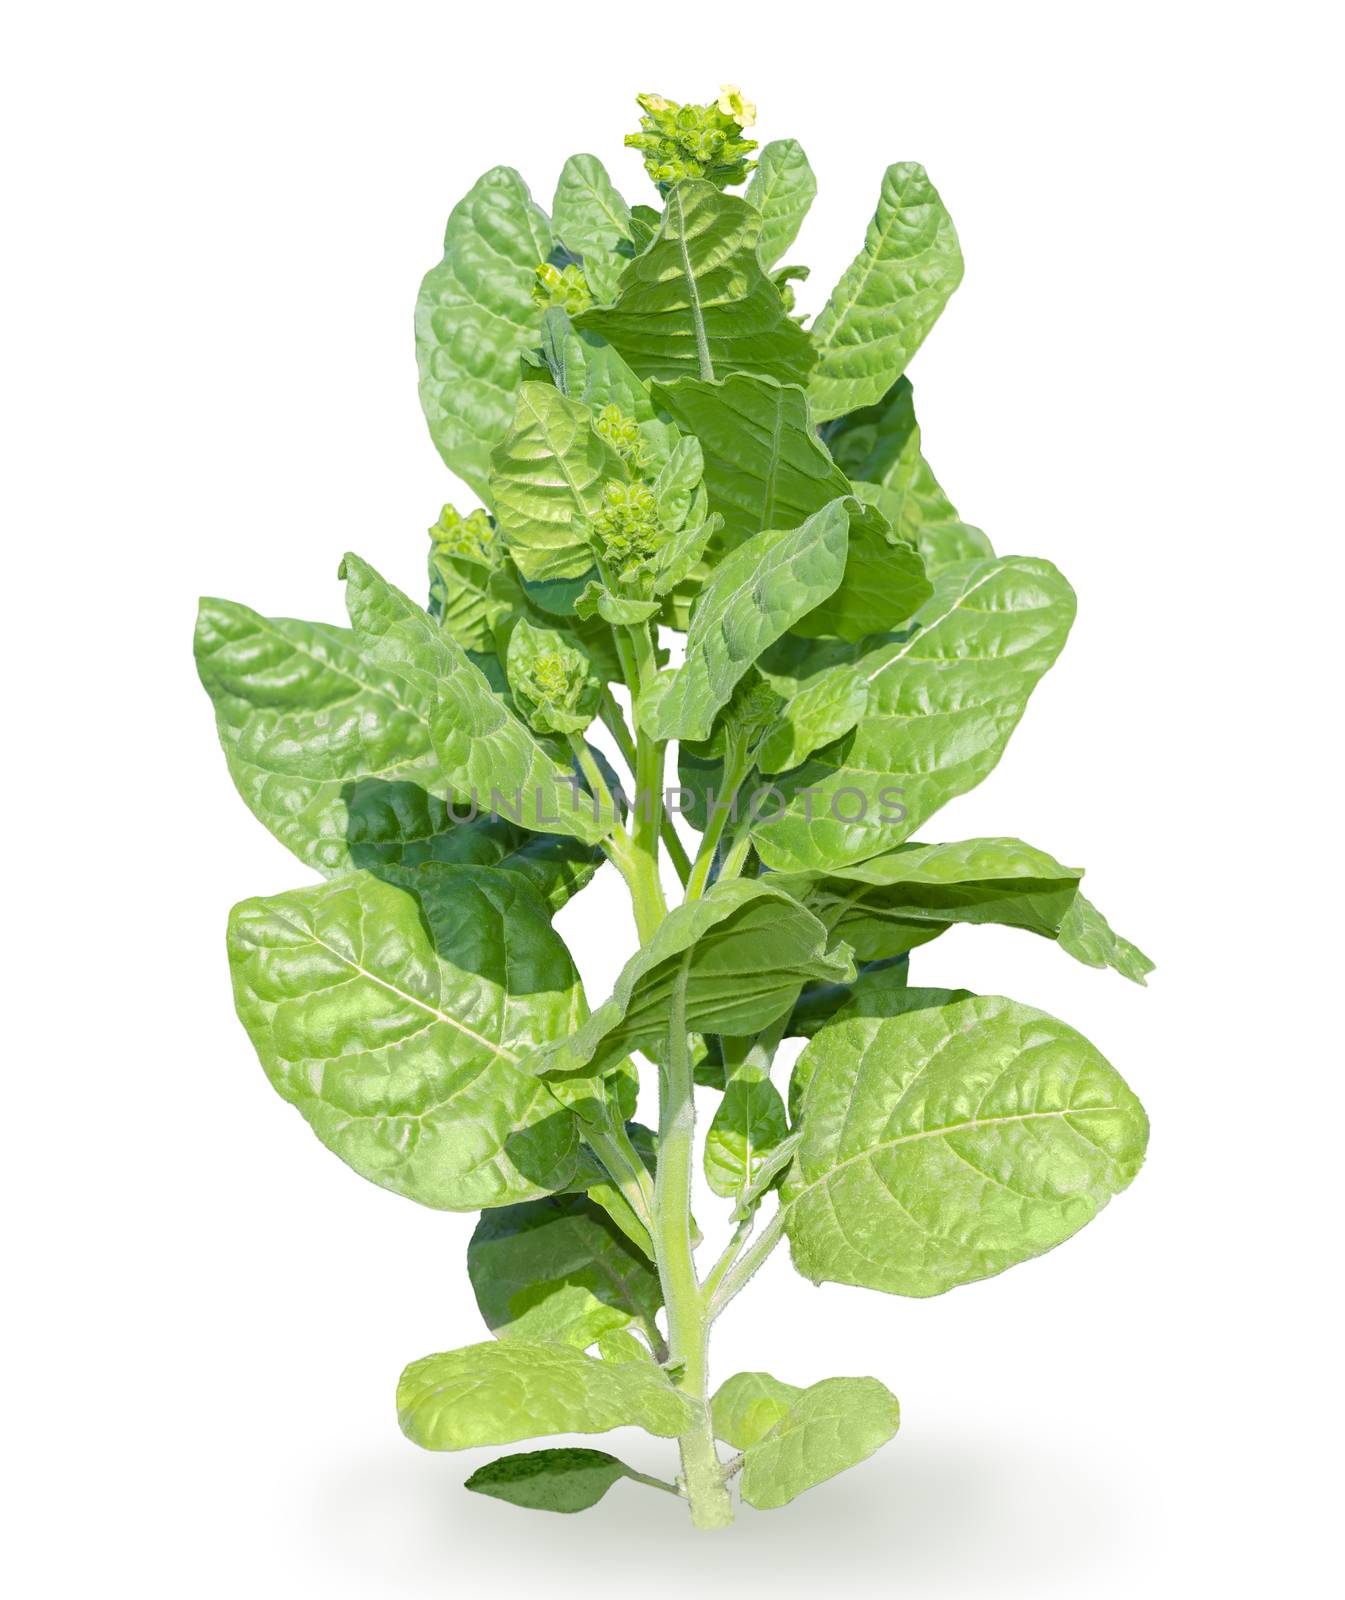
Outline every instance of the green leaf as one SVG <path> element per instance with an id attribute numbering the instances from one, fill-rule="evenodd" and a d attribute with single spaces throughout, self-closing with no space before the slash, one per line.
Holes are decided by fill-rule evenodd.
<path id="1" fill-rule="evenodd" d="M 730 699 L 735 687 L 763 649 L 830 594 L 841 580 L 847 558 L 849 517 L 844 499 L 833 502 L 793 529 L 764 531 L 732 552 L 718 565 L 696 604 L 688 630 L 685 663 L 658 703 L 648 730 L 658 739 L 703 740 L 709 736 L 716 714 Z"/>
<path id="2" fill-rule="evenodd" d="M 612 403 L 625 415 L 642 424 L 654 422 L 654 412 L 648 390 L 611 345 L 592 333 L 577 331 L 564 311 L 554 307 L 545 313 L 542 326 L 542 353 L 556 388 L 572 400 L 583 403 L 594 415 Z"/>
<path id="3" fill-rule="evenodd" d="M 828 868 L 871 857 L 904 841 L 947 801 L 977 785 L 996 765 L 1035 685 L 1060 652 L 1074 616 L 1074 593 L 1056 568 L 1044 560 L 1010 557 L 947 570 L 910 630 L 881 642 L 847 669 L 864 686 L 865 710 L 855 727 L 777 783 L 790 801 L 779 818 L 763 815 L 752 831 L 756 847 L 767 866 L 783 871 Z"/>
<path id="4" fill-rule="evenodd" d="M 585 654 L 570 638 L 553 628 L 538 628 L 520 617 L 510 634 L 506 657 L 506 670 L 515 705 L 538 734 L 581 734 L 595 718 L 604 684 Z"/>
<path id="5" fill-rule="evenodd" d="M 636 1328 L 655 1346 L 662 1341 L 654 1318 L 663 1303 L 658 1274 L 650 1262 L 588 1197 L 567 1194 L 484 1212 L 467 1251 L 468 1271 L 482 1316 L 495 1337 L 566 1343 L 583 1349 L 608 1332 Z"/>
<path id="6" fill-rule="evenodd" d="M 626 468 L 618 454 L 595 432 L 588 407 L 544 383 L 528 383 L 520 387 L 511 430 L 492 454 L 491 487 L 499 526 L 514 561 L 526 578 L 535 581 L 583 577 L 593 565 L 593 554 L 585 529 L 601 505 L 604 482 L 628 480 Z"/>
<path id="7" fill-rule="evenodd" d="M 640 600 L 613 594 L 597 581 L 590 581 L 575 602 L 576 613 L 582 618 L 600 617 L 612 626 L 634 626 L 647 621 L 660 610 L 660 602 L 656 600 Z"/>
<path id="8" fill-rule="evenodd" d="M 415 894 L 362 872 L 316 886 L 243 902 L 231 912 L 228 940 L 235 1004 L 272 1084 L 308 1121 L 323 1142 L 365 1178 L 431 1207 L 465 1211 L 527 1199 L 567 1186 L 579 1158 L 579 1133 L 575 1118 L 519 1063 L 539 1048 L 574 1031 L 586 1011 L 577 973 L 538 896 L 517 875 L 488 868 L 434 863 L 417 869 Z"/>
<path id="9" fill-rule="evenodd" d="M 1075 1233 L 1136 1175 L 1144 1155 L 1149 1125 L 1139 1102 L 1097 1050 L 1072 1028 L 1039 1011 L 1000 997 L 969 997 L 944 1004 L 936 992 L 925 1007 L 887 1016 L 848 1015 L 821 1028 L 799 1058 L 812 1069 L 803 1104 L 804 1137 L 783 1189 L 785 1225 L 797 1269 L 813 1282 L 834 1281 L 921 1298 L 995 1274 L 1052 1248 Z M 905 1004 L 918 1005 L 921 991 L 906 991 Z"/>
<path id="10" fill-rule="evenodd" d="M 406 1367 L 398 1386 L 397 1402 L 401 1429 L 413 1442 L 432 1450 L 455 1450 L 552 1434 L 600 1432 L 631 1424 L 660 1437 L 675 1437 L 694 1423 L 694 1409 L 658 1368 L 640 1363 L 609 1363 L 593 1359 L 570 1346 L 520 1341 L 491 1341 L 423 1358 Z"/>
<path id="11" fill-rule="evenodd" d="M 785 1383 L 764 1372 L 745 1370 L 724 1381 L 711 1401 L 712 1422 L 716 1437 L 738 1450 L 744 1450 L 760 1441 L 786 1414 L 804 1392 L 802 1388 Z"/>
<path id="12" fill-rule="evenodd" d="M 723 1197 L 740 1197 L 747 1193 L 762 1165 L 788 1135 L 789 1130 L 784 1101 L 773 1083 L 765 1076 L 736 1075 L 728 1078 L 723 1095 L 706 1136 L 703 1159 L 706 1178 L 713 1192 Z"/>
<path id="13" fill-rule="evenodd" d="M 590 252 L 611 252 L 630 237 L 630 209 L 613 184 L 602 162 L 594 155 L 580 154 L 569 157 L 562 169 L 555 194 L 551 223 L 552 233 L 573 253 L 583 258 L 587 268 Z"/>
<path id="14" fill-rule="evenodd" d="M 878 401 L 899 378 L 961 280 L 963 264 L 955 229 L 924 169 L 918 163 L 896 163 L 886 170 L 876 213 L 869 226 L 863 248 L 847 270 L 811 331 L 819 361 L 807 387 L 815 420 L 823 421 Z"/>
<path id="15" fill-rule="evenodd" d="M 344 794 L 350 864 L 380 876 L 401 875 L 433 862 L 488 866 L 519 874 L 542 896 L 553 914 L 590 882 L 604 858 L 600 848 L 565 836 L 533 833 L 502 818 L 482 816 L 455 824 L 445 801 L 415 784 L 369 778 L 348 786 Z"/>
<path id="16" fill-rule="evenodd" d="M 1083 895 L 1077 895 L 1057 934 L 1059 946 L 1084 964 L 1095 967 L 1109 967 L 1143 986 L 1148 973 L 1154 970 L 1154 963 L 1129 941 L 1115 934 L 1104 916 Z"/>
<path id="17" fill-rule="evenodd" d="M 218 732 L 232 780 L 257 818 L 305 863 L 327 874 L 347 871 L 351 864 L 349 798 L 368 779 L 433 787 L 441 778 L 424 699 L 412 694 L 393 671 L 363 654 L 350 630 L 284 618 L 271 619 L 235 602 L 206 597 L 201 603 L 194 641 L 199 677 L 214 704 Z"/>
<path id="18" fill-rule="evenodd" d="M 828 445 L 838 464 L 854 483 L 856 494 L 877 506 L 891 523 L 894 534 L 918 548 L 931 577 L 950 565 L 994 556 L 990 542 L 981 530 L 962 522 L 921 452 L 921 433 L 915 417 L 910 381 L 904 376 L 880 402 L 837 419 L 825 431 Z"/>
<path id="19" fill-rule="evenodd" d="M 775 724 L 768 732 L 757 751 L 757 766 L 762 773 L 778 773 L 798 766 L 815 750 L 848 732 L 861 718 L 868 700 L 866 683 L 854 667 L 872 645 L 872 641 L 807 640 L 789 634 L 757 662 L 758 670 L 783 701 Z"/>
<path id="20" fill-rule="evenodd" d="M 672 379 L 685 374 L 709 378 L 737 371 L 758 372 L 785 382 L 803 382 L 815 359 L 809 337 L 787 315 L 780 293 L 763 271 L 755 253 L 762 220 L 754 207 L 701 181 L 685 180 L 672 189 L 657 237 L 623 272 L 615 305 L 586 311 L 575 322 L 613 344 L 640 378 Z"/>
<path id="21" fill-rule="evenodd" d="M 515 824 L 541 832 L 565 833 L 593 844 L 610 832 L 616 821 L 609 808 L 579 801 L 569 769 L 559 765 L 512 712 L 456 643 L 436 627 L 428 615 L 357 556 L 347 554 L 340 569 L 347 582 L 347 605 L 357 632 L 373 660 L 399 674 L 407 697 L 427 720 L 441 771 L 456 799 L 507 815 Z"/>
<path id="22" fill-rule="evenodd" d="M 830 1378 L 808 1387 L 763 1438 L 745 1448 L 741 1485 L 744 1502 L 759 1509 L 774 1509 L 868 1458 L 898 1432 L 900 1416 L 897 1398 L 874 1378 Z"/>
<path id="23" fill-rule="evenodd" d="M 415 323 L 421 403 L 432 437 L 447 465 L 483 498 L 488 494 L 490 450 L 507 430 L 520 377 L 520 356 L 536 343 L 542 314 L 532 298 L 536 267 L 551 254 L 551 235 L 545 215 L 532 201 L 524 181 L 512 168 L 498 167 L 485 174 L 451 213 L 446 229 L 443 260 L 425 276 L 417 301 Z"/>
<path id="24" fill-rule="evenodd" d="M 768 272 L 779 262 L 794 241 L 816 193 L 817 184 L 801 145 L 793 139 L 770 141 L 763 147 L 744 199 L 761 213 L 762 223 L 758 246 L 758 259 Z"/>
<path id="25" fill-rule="evenodd" d="M 577 1513 L 599 1502 L 613 1484 L 629 1474 L 629 1468 L 606 1452 L 574 1447 L 549 1449 L 502 1457 L 478 1469 L 465 1481 L 465 1488 L 526 1508 L 562 1513 Z"/>
<path id="26" fill-rule="evenodd" d="M 694 1032 L 744 1036 L 761 1030 L 790 1008 L 805 980 L 848 978 L 854 970 L 845 955 L 828 956 L 824 929 L 813 915 L 766 883 L 740 879 L 717 883 L 704 897 L 672 909 L 648 944 L 629 960 L 618 978 L 612 995 L 572 1037 L 551 1048 L 533 1064 L 535 1070 L 553 1077 L 599 1074 L 631 1050 L 666 1040 L 670 998 L 684 964 L 687 968 L 687 1025 Z"/>

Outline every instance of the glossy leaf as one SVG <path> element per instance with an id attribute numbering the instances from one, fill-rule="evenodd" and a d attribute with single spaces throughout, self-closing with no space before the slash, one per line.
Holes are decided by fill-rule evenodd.
<path id="1" fill-rule="evenodd" d="M 396 672 L 408 696 L 428 722 L 440 769 L 457 800 L 501 813 L 522 827 L 574 836 L 591 843 L 605 836 L 616 823 L 608 807 L 597 810 L 578 795 L 569 768 L 561 767 L 503 701 L 468 657 L 423 611 L 358 557 L 347 553 L 341 570 L 347 581 L 347 605 L 357 632 L 374 660 Z"/>
<path id="2" fill-rule="evenodd" d="M 1147 1120 L 1139 1102 L 1097 1050 L 1075 1030 L 1047 1015 L 1002 997 L 968 997 L 947 1003 L 935 992 L 927 1006 L 887 1016 L 849 1015 L 820 1029 L 802 1053 L 812 1068 L 803 1104 L 804 1138 L 783 1189 L 785 1224 L 797 1270 L 815 1282 L 836 1281 L 912 1296 L 927 1296 L 992 1275 L 1050 1249 L 1076 1232 L 1136 1176 L 1147 1143 Z M 921 991 L 906 991 L 905 1005 L 919 1005 Z"/>
<path id="3" fill-rule="evenodd" d="M 517 171 L 499 166 L 486 173 L 451 213 L 446 229 L 443 260 L 426 275 L 417 300 L 415 324 L 421 403 L 432 437 L 447 465 L 483 499 L 489 493 L 489 453 L 507 429 L 520 376 L 520 355 L 536 343 L 542 314 L 532 297 L 536 266 L 551 253 L 550 227 Z"/>
<path id="4" fill-rule="evenodd" d="M 903 842 L 947 801 L 975 786 L 995 767 L 1035 685 L 1061 650 L 1074 616 L 1074 593 L 1054 565 L 1037 559 L 1012 557 L 947 570 L 910 630 L 877 645 L 847 669 L 864 688 L 864 711 L 853 730 L 817 752 L 807 764 L 775 780 L 790 799 L 783 816 L 758 821 L 752 836 L 764 863 L 779 870 L 813 870 L 863 860 Z"/>
<path id="5" fill-rule="evenodd" d="M 764 531 L 732 552 L 716 568 L 694 608 L 688 632 L 684 664 L 657 703 L 648 726 L 656 738 L 707 739 L 717 715 L 758 655 L 795 621 L 813 609 L 837 587 L 845 570 L 850 524 L 845 500 L 834 501 L 793 529 Z"/>
<path id="6" fill-rule="evenodd" d="M 663 1302 L 655 1267 L 587 1196 L 567 1194 L 484 1212 L 467 1249 L 468 1271 L 482 1316 L 496 1338 L 551 1340 L 584 1348 L 608 1332 L 636 1328 L 656 1345 L 661 1339 L 654 1319 Z"/>
<path id="7" fill-rule="evenodd" d="M 554 1077 L 600 1073 L 631 1050 L 650 1044 L 658 1047 L 666 1039 L 671 993 L 684 964 L 687 970 L 686 1010 L 688 1027 L 695 1032 L 744 1036 L 761 1030 L 790 1007 L 804 981 L 845 979 L 854 971 L 845 955 L 827 955 L 824 929 L 812 914 L 766 883 L 739 879 L 716 884 L 704 897 L 673 909 L 646 945 L 624 966 L 611 996 L 574 1035 L 533 1062 L 535 1070 Z"/>
<path id="8" fill-rule="evenodd" d="M 743 1501 L 759 1509 L 774 1509 L 868 1458 L 897 1432 L 901 1415 L 896 1397 L 875 1378 L 840 1378 L 825 1379 L 803 1391 L 771 1430 L 745 1450 L 741 1481 Z"/>
<path id="9" fill-rule="evenodd" d="M 693 1407 L 658 1368 L 646 1364 L 602 1362 L 564 1345 L 513 1340 L 487 1342 L 423 1358 L 406 1367 L 398 1386 L 397 1401 L 400 1425 L 410 1440 L 430 1450 L 456 1450 L 560 1433 L 591 1433 L 632 1425 L 661 1437 L 672 1437 L 687 1429 L 694 1418 Z"/>
<path id="10" fill-rule="evenodd" d="M 813 364 L 814 353 L 807 335 L 788 316 L 779 292 L 763 271 L 755 253 L 762 220 L 754 207 L 701 181 L 686 180 L 671 190 L 659 232 L 649 247 L 625 268 L 613 307 L 591 309 L 575 319 L 578 327 L 595 332 L 617 349 L 640 378 L 672 379 L 685 374 L 710 378 L 747 370 L 788 382 L 803 382 Z"/>
<path id="11" fill-rule="evenodd" d="M 793 139 L 770 141 L 761 150 L 756 169 L 745 192 L 745 199 L 761 213 L 762 223 L 757 249 L 760 262 L 768 271 L 778 263 L 793 243 L 816 193 L 817 184 L 801 145 Z"/>
<path id="12" fill-rule="evenodd" d="M 594 430 L 588 407 L 543 383 L 528 383 L 520 387 L 511 430 L 491 456 L 491 490 L 501 533 L 519 570 L 530 580 L 581 578 L 593 565 L 593 552 L 586 534 L 587 525 L 602 505 L 602 486 L 609 481 L 625 482 L 628 476 L 624 462 Z"/>
<path id="13" fill-rule="evenodd" d="M 505 1204 L 567 1187 L 579 1158 L 577 1120 L 520 1064 L 539 1048 L 574 1031 L 586 1010 L 577 973 L 538 896 L 517 875 L 483 867 L 432 864 L 417 870 L 415 894 L 362 871 L 321 885 L 243 902 L 230 913 L 228 944 L 237 1010 L 274 1087 L 302 1113 L 324 1144 L 370 1181 L 432 1207 L 458 1211 Z"/>
<path id="14" fill-rule="evenodd" d="M 502 1457 L 478 1469 L 465 1482 L 464 1488 L 526 1508 L 561 1513 L 577 1513 L 599 1502 L 613 1484 L 628 1475 L 629 1469 L 618 1459 L 605 1452 L 575 1447 L 550 1449 Z"/>
<path id="15" fill-rule="evenodd" d="M 918 163 L 896 163 L 886 170 L 876 213 L 869 226 L 863 248 L 847 270 L 811 330 L 819 360 L 807 387 L 814 418 L 820 422 L 878 401 L 899 378 L 961 280 L 963 264 L 955 229 L 934 186 Z"/>

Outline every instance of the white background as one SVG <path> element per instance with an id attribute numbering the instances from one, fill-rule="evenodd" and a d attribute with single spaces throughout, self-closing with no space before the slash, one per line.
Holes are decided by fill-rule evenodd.
<path id="1" fill-rule="evenodd" d="M 924 1597 L 1322 1594 L 1338 1502 L 1336 1287 L 1340 1272 L 1339 777 L 1340 127 L 1325 6 L 608 6 L 45 5 L 5 28 L 4 472 L 7 1026 L 7 1414 L 17 1595 L 428 1597 L 491 1588 L 550 1594 L 887 1592 Z M 799 244 L 813 310 L 857 247 L 887 161 L 922 159 L 959 225 L 967 278 L 912 368 L 930 459 L 960 508 L 1005 551 L 1052 557 L 1079 589 L 1079 624 L 995 775 L 940 818 L 943 836 L 1015 833 L 1088 870 L 1092 898 L 1160 964 L 1147 993 L 1012 931 L 958 929 L 916 958 L 920 980 L 1011 994 L 1072 1020 L 1128 1075 L 1153 1117 L 1151 1159 L 1135 1186 L 1069 1246 L 999 1278 L 924 1303 L 802 1283 L 781 1254 L 719 1327 L 717 1375 L 760 1366 L 801 1384 L 835 1373 L 875 1373 L 902 1397 L 903 1431 L 876 1459 L 778 1513 L 743 1512 L 733 1532 L 693 1537 L 677 1502 L 623 1484 L 583 1518 L 532 1516 L 459 1490 L 482 1458 L 422 1454 L 398 1435 L 391 1394 L 404 1361 L 481 1336 L 462 1266 L 472 1218 L 427 1212 L 355 1179 L 270 1091 L 231 1012 L 222 937 L 230 902 L 306 880 L 233 794 L 188 654 L 195 595 L 222 593 L 272 613 L 339 619 L 338 556 L 351 546 L 418 593 L 428 524 L 454 489 L 428 440 L 416 400 L 410 309 L 450 207 L 487 165 L 517 164 L 544 203 L 569 151 L 599 152 L 630 197 L 649 199 L 637 156 L 620 148 L 640 88 L 691 99 L 738 80 L 761 106 L 760 137 L 799 136 L 822 184 Z M 559 921 L 597 998 L 633 934 L 607 876 Z M 632 1433 L 614 1446 L 647 1469 L 669 1471 L 670 1446 Z"/>

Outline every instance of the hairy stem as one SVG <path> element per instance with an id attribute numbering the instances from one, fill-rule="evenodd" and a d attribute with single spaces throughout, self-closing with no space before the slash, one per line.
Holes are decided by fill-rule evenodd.
<path id="1" fill-rule="evenodd" d="M 661 1076 L 659 1158 L 655 1186 L 655 1248 L 668 1321 L 670 1356 L 677 1386 L 694 1405 L 696 1421 L 679 1439 L 683 1483 L 694 1525 L 705 1528 L 725 1526 L 733 1520 L 732 1501 L 724 1482 L 709 1412 L 707 1357 L 709 1322 L 706 1300 L 696 1276 L 690 1225 L 691 1180 L 695 1122 L 692 1068 L 687 1039 L 686 992 L 690 955 L 683 958 L 674 986 L 670 1011 L 666 1068 Z"/>

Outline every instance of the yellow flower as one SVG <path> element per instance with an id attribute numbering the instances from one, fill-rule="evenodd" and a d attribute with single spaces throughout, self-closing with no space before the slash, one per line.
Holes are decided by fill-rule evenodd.
<path id="1" fill-rule="evenodd" d="M 756 118 L 756 104 L 743 100 L 741 88 L 736 85 L 721 85 L 718 103 L 718 108 L 723 115 L 733 118 L 742 128 L 752 127 Z"/>

